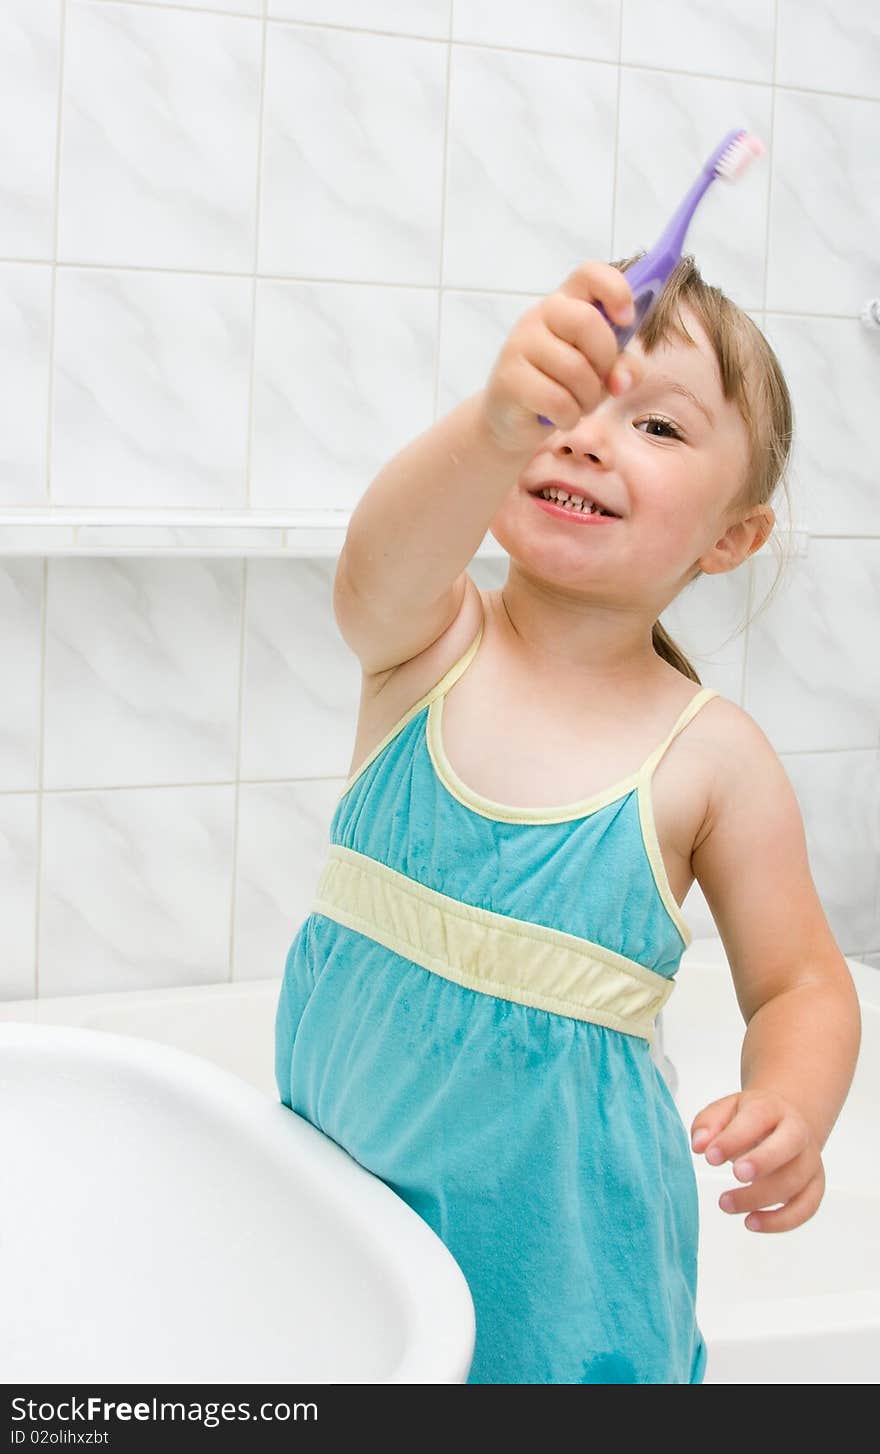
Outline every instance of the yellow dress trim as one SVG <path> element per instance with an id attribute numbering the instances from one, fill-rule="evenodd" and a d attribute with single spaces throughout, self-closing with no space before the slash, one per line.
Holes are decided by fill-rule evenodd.
<path id="1" fill-rule="evenodd" d="M 458 661 L 454 663 L 439 681 L 432 687 L 399 719 L 346 782 L 336 801 L 337 805 L 363 773 L 400 731 L 428 704 L 437 696 L 446 692 L 461 673 L 466 669 L 477 650 L 483 634 L 484 620 L 482 620 L 476 636 Z"/>
<path id="2" fill-rule="evenodd" d="M 485 612 L 476 635 L 466 650 L 437 683 L 403 714 L 345 784 L 336 801 L 337 806 L 359 778 L 392 740 L 425 706 L 429 707 L 426 729 L 426 745 L 436 773 L 449 793 L 467 807 L 487 818 L 514 823 L 555 823 L 584 816 L 620 799 L 627 792 L 638 786 L 638 810 L 644 845 L 660 897 L 686 947 L 693 941 L 693 933 L 682 914 L 669 882 L 657 835 L 650 785 L 654 769 L 673 739 L 709 699 L 720 694 L 707 686 L 694 694 L 665 738 L 638 769 L 600 792 L 577 803 L 544 808 L 529 808 L 502 804 L 477 793 L 460 779 L 446 755 L 442 739 L 442 710 L 444 697 L 461 674 L 466 670 L 478 649 L 484 632 Z"/>
<path id="3" fill-rule="evenodd" d="M 338 844 L 331 844 L 312 910 L 372 938 L 395 953 L 469 989 L 605 1026 L 654 1042 L 654 1020 L 674 989 L 675 982 L 601 945 L 558 930 L 474 907 L 431 889 L 369 857 Z"/>
<path id="4" fill-rule="evenodd" d="M 695 694 L 680 715 L 664 741 L 658 746 L 641 767 L 638 774 L 638 806 L 642 836 L 658 892 L 686 947 L 692 943 L 693 933 L 683 916 L 670 884 L 659 844 L 654 814 L 651 783 L 654 770 L 675 736 L 686 726 L 705 702 L 720 694 L 713 688 L 705 687 Z"/>
<path id="5" fill-rule="evenodd" d="M 449 792 L 462 803 L 485 817 L 504 822 L 551 824 L 586 815 L 618 799 L 637 784 L 639 773 L 635 771 L 597 794 L 577 802 L 555 806 L 533 807 L 509 805 L 487 798 L 468 786 L 457 774 L 446 754 L 442 739 L 442 717 L 443 697 L 434 700 L 429 709 L 426 732 L 428 750 L 438 775 Z"/>
<path id="6" fill-rule="evenodd" d="M 695 693 L 662 743 L 657 746 L 639 768 L 602 791 L 578 802 L 552 807 L 531 808 L 507 805 L 485 797 L 469 787 L 456 773 L 445 752 L 442 739 L 442 695 L 432 702 L 427 716 L 426 743 L 437 775 L 450 794 L 473 811 L 492 820 L 523 824 L 564 822 L 592 813 L 618 800 L 631 790 L 638 788 L 638 812 L 644 845 L 659 894 L 686 947 L 692 942 L 693 934 L 682 914 L 669 882 L 657 835 L 650 786 L 653 771 L 671 742 L 707 700 L 719 694 L 715 689 L 706 687 Z"/>

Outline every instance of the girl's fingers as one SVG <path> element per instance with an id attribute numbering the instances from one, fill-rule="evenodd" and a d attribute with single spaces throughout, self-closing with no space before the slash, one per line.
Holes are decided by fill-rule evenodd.
<path id="1" fill-rule="evenodd" d="M 734 1160 L 732 1169 L 735 1176 L 742 1182 L 753 1182 L 788 1164 L 806 1148 L 810 1139 L 807 1126 L 791 1118 L 783 1118 L 771 1133 L 745 1153 Z"/>
<path id="2" fill-rule="evenodd" d="M 573 429 L 584 412 L 580 403 L 569 390 L 522 355 L 514 365 L 519 374 L 518 397 L 527 401 L 530 410 L 551 420 L 558 429 Z"/>
<path id="3" fill-rule="evenodd" d="M 787 1201 L 795 1196 L 815 1174 L 815 1164 L 812 1154 L 808 1157 L 802 1152 L 770 1174 L 756 1178 L 750 1185 L 728 1190 L 718 1199 L 721 1209 L 730 1213 L 740 1213 L 753 1211 Z"/>
<path id="4" fill-rule="evenodd" d="M 610 392 L 617 396 L 636 386 L 642 378 L 642 368 L 636 353 L 622 352 L 606 380 L 606 386 Z"/>
<path id="5" fill-rule="evenodd" d="M 691 1124 L 691 1144 L 695 1151 L 702 1152 L 711 1144 L 730 1123 L 735 1114 L 739 1100 L 739 1093 L 733 1093 L 703 1107 Z"/>
<path id="6" fill-rule="evenodd" d="M 577 267 L 562 284 L 558 291 L 590 303 L 600 301 L 608 315 L 615 323 L 626 325 L 632 321 L 634 310 L 632 291 L 624 273 L 608 264 L 597 260 L 588 260 Z"/>
<path id="7" fill-rule="evenodd" d="M 540 329 L 530 343 L 527 360 L 540 371 L 564 386 L 578 403 L 582 414 L 591 413 L 601 401 L 604 389 L 590 362 L 575 345 L 562 339 L 548 329 Z"/>
<path id="8" fill-rule="evenodd" d="M 824 1174 L 820 1172 L 813 1177 L 801 1191 L 783 1206 L 777 1209 L 751 1212 L 746 1218 L 744 1224 L 749 1230 L 761 1232 L 780 1232 L 790 1230 L 802 1224 L 815 1214 L 824 1196 L 825 1181 Z"/>
<path id="9" fill-rule="evenodd" d="M 728 1160 L 742 1157 L 773 1131 L 781 1119 L 779 1106 L 769 1099 L 757 1099 L 753 1101 L 744 1101 L 740 1099 L 738 1109 L 725 1128 L 701 1148 L 711 1165 L 719 1165 Z"/>
<path id="10" fill-rule="evenodd" d="M 632 292 L 621 271 L 601 262 L 589 262 L 574 270 L 559 290 L 528 309 L 512 330 L 493 367 L 485 391 L 486 417 L 496 438 L 506 450 L 531 449 L 536 418 L 544 427 L 549 420 L 562 429 L 574 428 L 582 415 L 594 411 L 605 391 L 618 396 L 639 379 L 642 372 L 633 355 L 615 367 L 619 351 L 617 339 L 608 319 L 616 323 L 630 322 L 634 316 Z"/>
<path id="11" fill-rule="evenodd" d="M 606 321 L 591 303 L 556 292 L 544 300 L 543 317 L 548 332 L 576 348 L 601 381 L 606 381 L 619 352 L 616 337 Z"/>

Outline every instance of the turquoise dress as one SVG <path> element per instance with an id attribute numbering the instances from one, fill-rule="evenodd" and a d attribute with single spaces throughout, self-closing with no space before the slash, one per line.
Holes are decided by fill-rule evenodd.
<path id="1" fill-rule="evenodd" d="M 402 717 L 347 783 L 334 810 L 327 858 L 312 907 L 288 950 L 276 1014 L 275 1071 L 280 1099 L 388 1185 L 431 1226 L 457 1260 L 473 1296 L 477 1329 L 469 1383 L 701 1383 L 707 1350 L 696 1320 L 698 1202 L 691 1148 L 680 1114 L 651 1053 L 654 1020 L 674 987 L 673 978 L 691 935 L 672 894 L 660 855 L 651 801 L 651 774 L 671 741 L 715 691 L 698 689 L 665 738 L 636 772 L 586 801 L 549 809 L 513 808 L 482 797 L 460 781 L 442 749 L 442 698 L 473 659 L 484 632 L 443 677 Z"/>

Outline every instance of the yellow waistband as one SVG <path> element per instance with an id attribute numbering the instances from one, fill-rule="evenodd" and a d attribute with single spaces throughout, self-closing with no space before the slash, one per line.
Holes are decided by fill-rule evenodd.
<path id="1" fill-rule="evenodd" d="M 312 904 L 314 911 L 375 939 L 397 954 L 467 988 L 643 1037 L 653 1044 L 653 1021 L 674 989 L 674 981 L 600 945 L 571 934 L 472 906 L 433 890 L 361 853 L 333 843 Z"/>

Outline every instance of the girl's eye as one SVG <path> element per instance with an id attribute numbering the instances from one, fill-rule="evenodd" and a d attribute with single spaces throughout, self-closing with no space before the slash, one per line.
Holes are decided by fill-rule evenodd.
<path id="1" fill-rule="evenodd" d="M 643 423 L 656 424 L 661 426 L 670 433 L 654 437 L 670 437 L 678 439 L 682 439 L 682 435 L 670 421 L 660 416 L 649 416 Z"/>

